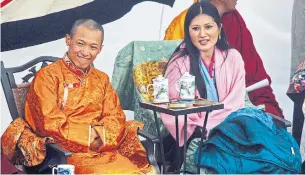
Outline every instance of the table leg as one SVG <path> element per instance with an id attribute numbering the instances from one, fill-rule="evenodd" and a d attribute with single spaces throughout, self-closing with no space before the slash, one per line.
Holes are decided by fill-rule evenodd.
<path id="1" fill-rule="evenodd" d="M 163 165 L 161 173 L 164 174 L 165 172 L 164 166 L 165 162 L 164 150 L 163 143 L 163 137 L 160 131 L 160 127 L 159 125 L 156 111 L 152 111 L 154 112 L 154 116 L 157 129 L 157 133 L 159 137 L 159 141 L 161 156 L 161 160 Z"/>
<path id="2" fill-rule="evenodd" d="M 177 154 L 178 160 L 176 161 L 177 163 L 176 167 L 177 165 L 177 172 L 178 170 L 177 174 L 179 174 L 180 168 L 180 160 L 181 162 L 180 158 L 181 157 L 180 154 L 179 144 L 180 146 L 179 141 L 179 137 L 178 128 L 179 130 L 178 125 L 179 127 L 178 122 L 178 116 L 175 116 L 175 123 L 176 127 L 175 125 L 176 131 L 176 137 L 177 145 L 176 150 L 177 148 Z"/>
<path id="3" fill-rule="evenodd" d="M 208 116 L 210 111 L 207 111 L 206 113 L 204 122 L 203 127 L 203 131 L 201 137 L 200 145 L 199 146 L 198 160 L 197 164 L 198 162 L 197 167 L 197 174 L 200 174 L 200 167 L 201 159 L 202 149 L 203 141 L 204 137 L 206 139 L 207 130 L 206 127 Z"/>
<path id="4" fill-rule="evenodd" d="M 183 169 L 183 174 L 185 174 L 186 170 L 186 157 L 187 145 L 186 141 L 187 143 L 187 138 L 186 140 L 187 136 L 187 115 L 184 115 L 184 154 Z"/>

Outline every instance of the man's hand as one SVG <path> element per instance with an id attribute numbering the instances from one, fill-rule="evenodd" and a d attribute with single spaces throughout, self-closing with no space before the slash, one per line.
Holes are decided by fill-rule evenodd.
<path id="1" fill-rule="evenodd" d="M 99 147 L 103 145 L 103 143 L 101 139 L 98 134 L 94 128 L 91 128 L 90 144 L 90 149 L 94 151 L 98 150 Z"/>
<path id="2" fill-rule="evenodd" d="M 90 149 L 94 151 L 97 151 L 103 144 L 102 139 L 99 137 L 97 137 L 90 145 Z"/>

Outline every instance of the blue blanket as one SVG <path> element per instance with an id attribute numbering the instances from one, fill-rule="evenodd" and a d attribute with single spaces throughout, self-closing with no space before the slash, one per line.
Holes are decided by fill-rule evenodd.
<path id="1" fill-rule="evenodd" d="M 206 168 L 210 168 L 218 173 L 223 174 L 231 173 L 234 174 L 262 173 L 282 174 L 299 173 L 301 169 L 301 157 L 299 147 L 294 139 L 285 129 L 277 127 L 273 122 L 271 116 L 259 110 L 252 108 L 243 108 L 231 114 L 219 125 L 210 132 L 208 141 L 205 142 L 203 148 L 200 165 Z M 195 154 L 195 162 L 197 165 L 198 159 L 198 148 Z"/>

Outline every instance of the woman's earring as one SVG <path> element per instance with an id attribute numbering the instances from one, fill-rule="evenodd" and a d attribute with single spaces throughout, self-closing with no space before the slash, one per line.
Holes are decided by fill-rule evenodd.
<path id="1" fill-rule="evenodd" d="M 219 34 L 219 40 L 221 40 L 221 34 Z"/>

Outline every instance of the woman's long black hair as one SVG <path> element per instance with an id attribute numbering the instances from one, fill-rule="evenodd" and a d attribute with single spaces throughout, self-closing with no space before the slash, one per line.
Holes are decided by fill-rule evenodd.
<path id="1" fill-rule="evenodd" d="M 200 95 L 203 99 L 207 97 L 207 93 L 205 83 L 200 71 L 200 62 L 201 60 L 199 51 L 192 42 L 190 36 L 189 31 L 189 27 L 192 20 L 197 16 L 201 14 L 204 14 L 209 16 L 212 17 L 217 24 L 218 28 L 221 28 L 222 26 L 221 22 L 221 18 L 216 7 L 213 5 L 209 3 L 201 1 L 198 2 L 193 4 L 189 9 L 187 13 L 185 18 L 184 29 L 184 33 L 185 37 L 183 42 L 176 48 L 171 58 L 167 64 L 171 64 L 174 60 L 171 59 L 175 58 L 173 57 L 178 58 L 182 56 L 189 55 L 190 59 L 190 74 L 194 75 L 195 77 L 195 83 Z M 221 34 L 220 32 L 221 37 L 217 39 L 216 47 L 222 51 L 223 51 L 227 52 L 231 47 L 228 43 L 226 39 L 225 34 L 223 29 L 221 29 Z M 182 43 L 186 45 L 186 48 L 182 49 L 181 47 Z M 165 70 L 167 69 L 168 65 L 167 65 Z"/>

